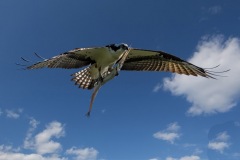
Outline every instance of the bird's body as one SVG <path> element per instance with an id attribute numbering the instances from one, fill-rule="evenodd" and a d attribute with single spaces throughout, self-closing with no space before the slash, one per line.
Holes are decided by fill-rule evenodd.
<path id="1" fill-rule="evenodd" d="M 207 78 L 214 78 L 213 76 L 214 74 L 202 68 L 192 64 L 177 57 L 162 51 L 157 51 L 138 49 L 131 48 L 124 44 L 111 44 L 103 47 L 83 48 L 78 48 L 64 53 L 49 59 L 44 59 L 44 61 L 39 62 L 27 67 L 27 69 L 34 69 L 46 67 L 51 68 L 63 68 L 67 69 L 76 68 L 81 68 L 85 66 L 89 66 L 72 75 L 76 85 L 79 85 L 80 88 L 86 89 L 90 89 L 94 88 L 89 108 L 88 115 L 90 115 L 91 110 L 94 99 L 100 87 L 110 80 L 114 78 L 118 74 L 120 70 L 150 71 L 168 71 L 181 74 L 206 77 Z"/>

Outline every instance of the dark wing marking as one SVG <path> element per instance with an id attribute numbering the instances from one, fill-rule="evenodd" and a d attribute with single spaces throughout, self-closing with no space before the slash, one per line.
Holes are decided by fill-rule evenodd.
<path id="1" fill-rule="evenodd" d="M 100 47 L 102 48 L 78 48 L 53 57 L 49 59 L 39 62 L 27 67 L 27 69 L 34 69 L 47 67 L 48 68 L 63 68 L 67 69 L 74 68 L 80 68 L 87 65 L 96 62 L 91 58 L 95 55 L 94 54 L 101 52 L 101 50 L 105 49 L 105 47 Z"/>
<path id="2" fill-rule="evenodd" d="M 167 71 L 180 74 L 190 75 L 197 76 L 201 76 L 209 78 L 213 78 L 210 73 L 206 70 L 179 58 L 170 54 L 166 53 L 162 51 L 140 50 L 142 49 L 131 49 L 130 53 L 129 53 L 127 58 L 123 65 L 122 70 L 126 70 L 147 71 Z"/>

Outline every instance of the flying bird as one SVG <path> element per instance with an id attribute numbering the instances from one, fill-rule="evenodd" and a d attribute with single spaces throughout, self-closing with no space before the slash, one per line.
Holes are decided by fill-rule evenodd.
<path id="1" fill-rule="evenodd" d="M 215 79 L 215 73 L 221 73 L 219 72 L 214 72 L 197 66 L 179 58 L 166 52 L 133 48 L 129 47 L 127 44 L 121 43 L 123 44 L 112 44 L 101 47 L 81 48 L 77 48 L 53 57 L 49 59 L 45 59 L 35 53 L 39 58 L 44 60 L 31 65 L 26 67 L 26 69 L 35 69 L 47 67 L 48 68 L 62 68 L 66 69 L 79 68 L 85 67 L 85 68 L 76 73 L 72 74 L 72 79 L 79 88 L 93 90 L 90 103 L 89 109 L 86 115 L 90 116 L 94 100 L 98 91 L 104 84 L 112 79 L 119 74 L 119 70 L 134 71 L 167 71 L 175 73 L 196 76 L 200 76 Z M 21 57 L 25 61 L 29 62 L 29 61 Z"/>

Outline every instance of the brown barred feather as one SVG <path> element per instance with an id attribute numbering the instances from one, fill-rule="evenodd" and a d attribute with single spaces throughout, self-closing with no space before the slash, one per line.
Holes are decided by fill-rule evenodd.
<path id="1" fill-rule="evenodd" d="M 152 64 L 150 64 L 148 69 L 146 70 L 154 70 L 156 68 L 156 64 L 155 61 L 152 61 Z"/>
<path id="2" fill-rule="evenodd" d="M 177 64 L 180 69 L 181 74 L 184 74 L 189 75 L 189 74 L 185 68 L 185 67 L 179 64 Z"/>
<path id="3" fill-rule="evenodd" d="M 146 60 L 142 61 L 138 61 L 137 63 L 135 62 L 131 64 L 131 62 L 127 64 L 123 70 L 126 70 L 126 66 L 128 65 L 131 66 L 131 70 L 135 70 L 139 71 L 143 70 L 144 71 L 169 71 L 175 73 L 189 75 L 197 76 L 197 75 L 205 77 L 208 77 L 206 73 L 205 73 L 197 67 L 192 65 L 193 64 L 179 63 L 179 62 L 177 63 L 173 61 L 163 61 L 151 60 L 149 61 Z"/>
<path id="4" fill-rule="evenodd" d="M 122 70 L 126 70 L 147 71 L 169 71 L 173 73 L 184 74 L 186 75 L 199 76 L 210 78 L 215 78 L 210 75 L 210 72 L 208 72 L 202 68 L 201 68 L 181 59 L 177 57 L 161 51 L 139 50 L 141 49 L 131 49 L 131 50 L 122 68 Z"/>
<path id="5" fill-rule="evenodd" d="M 159 71 L 162 64 L 162 61 L 159 61 L 157 64 L 157 66 L 154 71 Z"/>
<path id="6" fill-rule="evenodd" d="M 163 71 L 166 71 L 166 73 L 169 69 L 169 63 L 167 62 L 165 66 Z"/>
<path id="7" fill-rule="evenodd" d="M 81 57 L 81 55 L 79 55 L 72 53 L 64 53 L 59 55 L 43 61 L 39 62 L 27 67 L 27 69 L 35 69 L 47 67 L 48 68 L 63 68 L 67 69 L 74 68 L 80 68 L 87 65 L 91 63 L 91 61 L 84 60 L 84 57 Z M 83 60 L 80 59 L 82 58 Z"/>
<path id="8" fill-rule="evenodd" d="M 93 88 L 95 83 L 96 83 L 96 80 L 92 79 L 90 72 L 90 67 L 88 67 L 76 73 L 72 74 L 73 78 L 72 77 L 72 81 L 75 81 L 75 85 L 79 85 L 79 88 L 87 89 L 91 89 Z"/>
<path id="9" fill-rule="evenodd" d="M 176 73 L 181 74 L 182 74 L 181 70 L 178 64 L 174 64 L 175 69 Z"/>
<path id="10" fill-rule="evenodd" d="M 163 70 L 165 67 L 165 62 L 163 61 L 161 66 L 159 70 L 159 71 L 163 71 Z"/>
<path id="11" fill-rule="evenodd" d="M 192 69 L 188 66 L 184 66 L 186 69 L 189 75 L 197 76 Z"/>
<path id="12" fill-rule="evenodd" d="M 175 70 L 173 65 L 170 61 L 169 64 L 169 71 L 171 72 L 175 72 Z"/>

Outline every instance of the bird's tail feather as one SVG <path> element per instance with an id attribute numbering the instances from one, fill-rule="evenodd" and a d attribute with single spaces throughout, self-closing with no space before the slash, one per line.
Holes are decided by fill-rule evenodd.
<path id="1" fill-rule="evenodd" d="M 98 79 L 92 79 L 90 72 L 90 67 L 88 67 L 76 73 L 72 74 L 73 78 L 72 77 L 72 81 L 75 81 L 75 85 L 79 85 L 79 88 L 88 89 L 92 89 L 94 86 L 97 80 Z"/>

